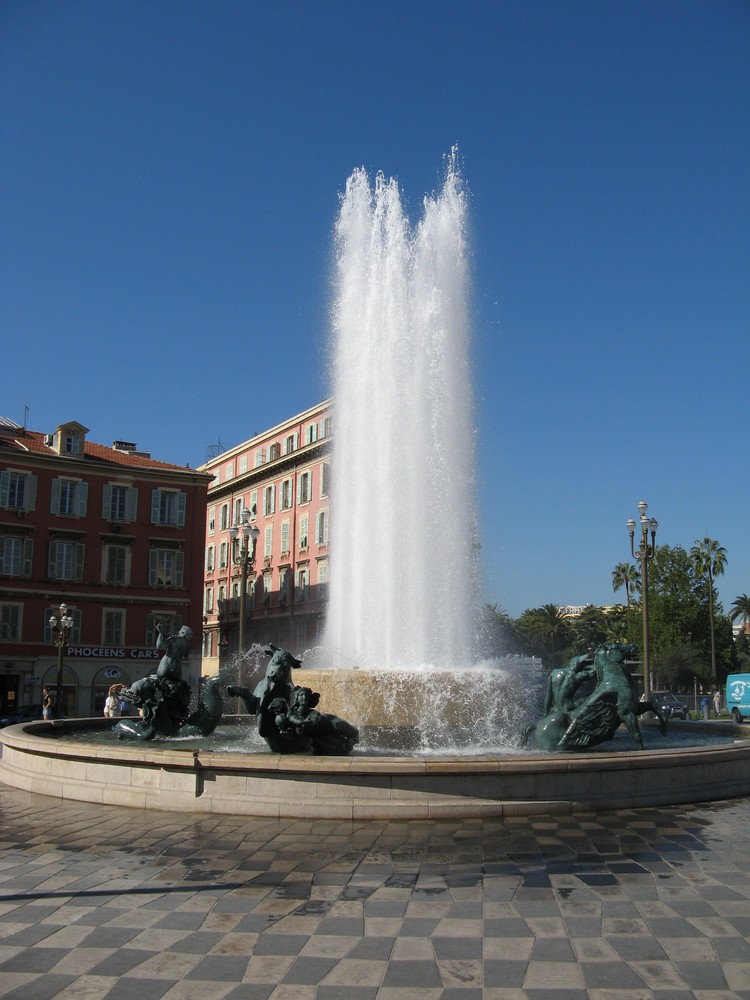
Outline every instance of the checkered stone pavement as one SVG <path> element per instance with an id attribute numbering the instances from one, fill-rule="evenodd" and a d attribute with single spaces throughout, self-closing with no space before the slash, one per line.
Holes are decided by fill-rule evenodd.
<path id="1" fill-rule="evenodd" d="M 750 800 L 696 806 L 490 820 L 361 823 L 284 821 L 147 812 L 56 800 L 0 786 L 0 996 L 9 1000 L 160 1000 L 373 1000 L 709 1000 L 750 999 Z"/>

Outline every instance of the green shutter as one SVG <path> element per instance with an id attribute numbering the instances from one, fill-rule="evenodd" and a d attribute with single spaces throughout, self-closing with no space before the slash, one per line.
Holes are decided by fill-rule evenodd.
<path id="1" fill-rule="evenodd" d="M 127 498 L 126 517 L 128 522 L 135 522 L 137 514 L 138 489 L 135 487 L 129 487 L 127 493 Z"/>
<path id="2" fill-rule="evenodd" d="M 8 506 L 9 490 L 10 472 L 6 470 L 0 473 L 0 507 L 6 508 Z"/>
<path id="3" fill-rule="evenodd" d="M 160 520 L 160 490 L 155 488 L 152 492 L 151 513 L 151 524 L 159 524 Z"/>
<path id="4" fill-rule="evenodd" d="M 22 557 L 22 576 L 26 578 L 30 578 L 32 574 L 33 550 L 33 539 L 29 537 L 24 539 Z"/>
<path id="5" fill-rule="evenodd" d="M 53 514 L 59 514 L 60 506 L 60 490 L 61 486 L 60 479 L 53 479 L 51 486 L 51 495 L 50 512 Z"/>
<path id="6" fill-rule="evenodd" d="M 177 494 L 177 526 L 181 527 L 185 525 L 186 507 L 186 493 L 180 490 Z"/>
<path id="7" fill-rule="evenodd" d="M 78 501 L 78 516 L 82 518 L 86 517 L 87 512 L 88 482 L 79 482 Z"/>
<path id="8" fill-rule="evenodd" d="M 107 520 L 111 519 L 111 508 L 112 488 L 111 484 L 106 484 L 103 486 L 102 497 L 102 519 Z"/>
<path id="9" fill-rule="evenodd" d="M 83 580 L 84 570 L 85 546 L 83 543 L 76 543 L 74 547 L 74 565 L 73 572 L 75 581 L 79 582 Z"/>
<path id="10" fill-rule="evenodd" d="M 183 588 L 184 570 L 184 553 L 180 551 L 176 552 L 175 569 L 175 588 Z"/>

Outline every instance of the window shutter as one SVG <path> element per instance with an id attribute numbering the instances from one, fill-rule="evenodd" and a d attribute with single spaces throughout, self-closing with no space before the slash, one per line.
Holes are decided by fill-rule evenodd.
<path id="1" fill-rule="evenodd" d="M 83 481 L 78 484 L 78 516 L 85 519 L 87 512 L 88 483 Z"/>
<path id="2" fill-rule="evenodd" d="M 49 546 L 48 569 L 48 577 L 54 580 L 56 571 L 57 545 L 59 544 L 55 541 L 51 541 Z"/>
<path id="3" fill-rule="evenodd" d="M 298 474 L 297 481 L 297 502 L 299 505 L 302 501 L 302 484 L 303 478 L 302 474 Z"/>
<path id="4" fill-rule="evenodd" d="M 112 487 L 110 484 L 104 484 L 102 492 L 102 518 L 108 521 L 111 517 L 111 509 Z"/>
<path id="5" fill-rule="evenodd" d="M 289 538 L 290 534 L 289 527 L 290 529 L 289 523 L 285 521 L 282 523 L 281 530 L 281 546 L 282 552 L 289 552 Z"/>
<path id="6" fill-rule="evenodd" d="M 74 579 L 78 582 L 83 581 L 85 546 L 83 543 L 76 543 L 74 550 Z"/>
<path id="7" fill-rule="evenodd" d="M 157 585 L 158 579 L 158 550 L 152 548 L 149 554 L 149 585 L 153 586 Z"/>
<path id="8" fill-rule="evenodd" d="M 0 507 L 4 508 L 8 506 L 9 492 L 10 472 L 6 470 L 0 473 Z"/>
<path id="9" fill-rule="evenodd" d="M 186 493 L 180 490 L 177 494 L 177 526 L 181 527 L 185 525 L 186 509 Z"/>
<path id="10" fill-rule="evenodd" d="M 159 524 L 160 520 L 160 495 L 161 491 L 157 489 L 152 490 L 151 513 L 151 524 Z"/>
<path id="11" fill-rule="evenodd" d="M 35 511 L 36 507 L 36 501 L 38 477 L 35 475 L 31 475 L 27 477 L 28 497 L 27 495 L 25 502 L 25 509 L 31 511 Z"/>
<path id="12" fill-rule="evenodd" d="M 33 546 L 33 539 L 28 537 L 24 539 L 23 546 L 23 558 L 22 575 L 26 578 L 30 578 L 32 574 Z"/>
<path id="13" fill-rule="evenodd" d="M 151 647 L 155 646 L 155 615 L 149 612 L 146 616 L 145 641 L 145 645 Z"/>
<path id="14" fill-rule="evenodd" d="M 175 583 L 175 587 L 179 588 L 183 588 L 184 570 L 184 553 L 179 550 L 176 554 Z"/>
<path id="15" fill-rule="evenodd" d="M 126 517 L 128 522 L 135 522 L 137 514 L 138 489 L 135 487 L 129 487 L 127 494 L 127 508 Z"/>
<path id="16" fill-rule="evenodd" d="M 59 514 L 60 508 L 60 494 L 61 484 L 59 479 L 53 479 L 51 486 L 51 497 L 50 512 L 54 514 Z"/>

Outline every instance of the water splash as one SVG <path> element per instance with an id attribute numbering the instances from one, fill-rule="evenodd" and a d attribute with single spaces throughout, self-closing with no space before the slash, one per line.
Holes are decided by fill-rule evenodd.
<path id="1" fill-rule="evenodd" d="M 336 298 L 332 321 L 335 441 L 332 467 L 331 578 L 325 645 L 359 664 L 391 667 L 407 664 L 455 665 L 472 661 L 477 589 L 473 405 L 469 366 L 467 200 L 453 150 L 441 193 L 424 199 L 422 220 L 412 230 L 403 208 L 396 181 L 378 173 L 373 187 L 364 169 L 355 170 L 347 183 L 336 228 Z"/>

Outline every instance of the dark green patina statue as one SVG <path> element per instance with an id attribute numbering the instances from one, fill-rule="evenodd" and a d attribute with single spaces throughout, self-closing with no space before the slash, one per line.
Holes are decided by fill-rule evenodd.
<path id="1" fill-rule="evenodd" d="M 223 710 L 223 700 L 217 678 L 210 678 L 205 684 L 201 703 L 192 714 L 189 709 L 191 697 L 190 686 L 182 679 L 181 660 L 188 652 L 192 630 L 184 625 L 177 634 L 164 636 L 161 625 L 157 625 L 157 649 L 164 651 L 156 673 L 137 681 L 122 692 L 121 697 L 138 709 L 141 719 L 121 718 L 113 730 L 119 737 L 148 741 L 158 736 L 171 737 L 182 735 L 210 735 L 219 723 Z"/>
<path id="2" fill-rule="evenodd" d="M 320 755 L 348 755 L 359 740 L 359 733 L 356 727 L 334 715 L 318 712 L 316 708 L 320 695 L 309 688 L 296 686 L 292 679 L 292 670 L 301 666 L 300 662 L 287 651 L 271 645 L 267 651 L 272 654 L 265 676 L 252 691 L 245 687 L 232 685 L 227 687 L 228 694 L 240 697 L 249 713 L 255 715 L 258 732 L 273 752 L 278 754 L 305 753 Z"/>
<path id="3" fill-rule="evenodd" d="M 522 733 L 524 743 L 533 732 L 538 748 L 548 751 L 567 751 L 584 750 L 591 746 L 611 740 L 621 724 L 626 726 L 638 749 L 643 749 L 643 742 L 637 717 L 647 711 L 653 712 L 659 719 L 662 733 L 666 732 L 666 720 L 659 708 L 653 702 L 639 702 L 637 689 L 625 661 L 635 659 L 636 649 L 632 644 L 604 644 L 594 652 L 573 658 L 568 666 L 554 670 L 550 674 L 545 695 L 544 716 L 536 725 L 528 725 Z M 582 695 L 578 693 L 584 682 L 596 682 L 592 692 Z"/>

